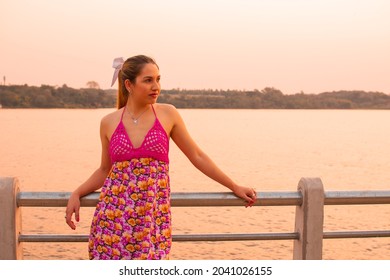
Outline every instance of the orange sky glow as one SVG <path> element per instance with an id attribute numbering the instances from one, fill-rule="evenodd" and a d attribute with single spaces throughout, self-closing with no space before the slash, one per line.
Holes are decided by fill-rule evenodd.
<path id="1" fill-rule="evenodd" d="M 0 26 L 1 30 L 0 59 L 1 84 L 6 77 L 6 84 L 50 85 L 57 86 L 67 85 L 74 88 L 86 87 L 87 81 L 95 81 L 104 89 L 109 89 L 113 71 L 112 61 L 115 57 L 145 54 L 155 58 L 160 67 L 162 88 L 260 90 L 266 87 L 274 87 L 286 94 L 303 93 L 317 93 L 336 90 L 354 90 L 379 91 L 390 95 L 390 1 L 386 0 L 210 0 L 185 1 L 171 0 L 162 1 L 86 0 L 82 1 L 36 0 L 16 0 L 10 1 L 0 0 Z"/>

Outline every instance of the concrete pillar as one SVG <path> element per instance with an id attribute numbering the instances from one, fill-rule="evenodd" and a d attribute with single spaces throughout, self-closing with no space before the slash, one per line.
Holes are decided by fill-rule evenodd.
<path id="1" fill-rule="evenodd" d="M 14 260 L 23 258 L 23 252 L 21 244 L 18 240 L 19 235 L 21 232 L 21 209 L 17 207 L 17 203 L 16 199 L 19 192 L 19 183 L 17 179 L 18 178 L 0 177 L 0 207 L 1 211 L 0 216 L 0 260 Z"/>
<path id="2" fill-rule="evenodd" d="M 294 259 L 309 260 L 318 260 L 322 259 L 323 230 L 324 210 L 324 188 L 321 179 L 317 178 L 302 178 L 298 185 L 298 191 L 302 192 L 303 200 L 302 205 L 296 207 L 295 230 L 300 236 L 299 240 L 294 240 L 294 248 L 293 257 Z"/>

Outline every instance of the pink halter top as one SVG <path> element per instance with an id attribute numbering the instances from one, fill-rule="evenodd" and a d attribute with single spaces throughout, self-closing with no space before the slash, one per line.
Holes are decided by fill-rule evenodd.
<path id="1" fill-rule="evenodd" d="M 163 127 L 158 119 L 155 111 L 153 105 L 151 105 L 155 116 L 155 121 L 153 125 L 147 133 L 140 147 L 136 148 L 133 145 L 127 133 L 122 120 L 125 109 L 124 107 L 120 121 L 110 140 L 109 151 L 112 163 L 122 161 L 126 161 L 135 158 L 153 158 L 168 163 L 169 161 L 168 155 L 169 149 L 169 139 Z"/>

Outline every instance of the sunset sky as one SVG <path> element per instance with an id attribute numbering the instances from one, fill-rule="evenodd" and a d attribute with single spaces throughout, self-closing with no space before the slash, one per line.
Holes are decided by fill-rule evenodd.
<path id="1" fill-rule="evenodd" d="M 310 93 L 338 90 L 355 90 L 378 91 L 390 94 L 390 0 L 198 0 L 194 1 L 174 0 L 157 1 L 101 0 L 0 0 L 0 66 L 1 84 L 5 75 L 6 84 L 50 85 L 57 86 L 66 85 L 77 88 L 86 87 L 87 81 L 97 81 L 102 89 L 109 89 L 113 72 L 112 61 L 115 57 L 127 57 L 143 53 L 155 58 L 160 67 L 162 87 L 166 89 L 178 88 L 187 89 L 229 89 L 250 90 L 274 87 L 286 94 L 301 92 Z"/>

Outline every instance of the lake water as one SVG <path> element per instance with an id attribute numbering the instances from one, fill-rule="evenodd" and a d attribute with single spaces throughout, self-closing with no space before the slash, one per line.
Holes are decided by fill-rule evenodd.
<path id="1" fill-rule="evenodd" d="M 254 187 L 259 191 L 295 191 L 300 177 L 320 177 L 326 190 L 382 190 L 390 188 L 390 111 L 372 110 L 229 110 L 181 109 L 180 112 L 192 136 L 199 145 L 224 171 L 240 184 Z M 16 176 L 21 184 L 21 191 L 71 191 L 77 187 L 100 165 L 100 152 L 99 124 L 102 117 L 116 109 L 0 109 L 0 176 Z M 294 230 L 295 207 L 258 207 L 248 208 L 173 208 L 173 234 L 199 233 L 290 232 Z M 171 259 L 292 259 L 292 241 L 214 242 L 173 243 Z M 354 230 L 385 230 L 390 228 L 390 205 L 369 206 L 325 206 L 325 231 Z M 80 222 L 76 232 L 71 231 L 64 222 L 64 208 L 35 209 L 23 207 L 23 233 L 35 233 L 88 234 L 93 208 L 82 209 Z M 324 259 L 390 259 L 390 238 L 324 240 Z M 193 167 L 171 140 L 170 163 L 171 187 L 173 192 L 228 191 L 224 187 L 208 178 Z M 24 253 L 25 259 L 87 259 L 86 243 L 25 243 Z"/>

